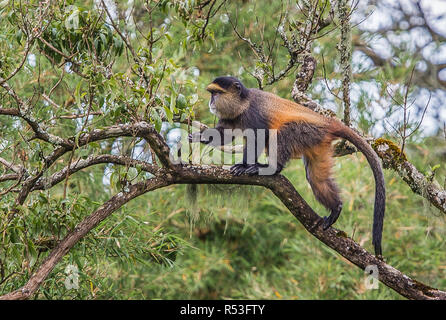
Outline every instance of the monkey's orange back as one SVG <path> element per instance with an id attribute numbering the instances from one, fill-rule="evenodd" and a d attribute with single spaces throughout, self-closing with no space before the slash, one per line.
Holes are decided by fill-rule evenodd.
<path id="1" fill-rule="evenodd" d="M 316 125 L 324 128 L 327 124 L 327 120 L 322 116 L 311 110 L 290 100 L 284 99 L 272 93 L 262 91 L 258 91 L 267 97 L 268 105 L 262 105 L 259 107 L 266 109 L 266 113 L 270 115 L 270 129 L 275 129 L 279 130 L 284 125 L 291 122 L 303 122 Z"/>

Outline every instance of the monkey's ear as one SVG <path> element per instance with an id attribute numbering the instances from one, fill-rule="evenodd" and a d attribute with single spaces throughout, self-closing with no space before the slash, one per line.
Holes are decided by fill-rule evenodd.
<path id="1" fill-rule="evenodd" d="M 234 81 L 234 86 L 238 92 L 239 93 L 241 93 L 241 86 L 240 82 L 236 81 L 235 83 Z"/>

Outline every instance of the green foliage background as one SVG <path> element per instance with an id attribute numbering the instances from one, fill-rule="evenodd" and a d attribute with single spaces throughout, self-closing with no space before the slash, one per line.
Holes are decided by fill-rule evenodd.
<path id="1" fill-rule="evenodd" d="M 198 186 L 198 201 L 194 205 L 187 199 L 184 185 L 167 187 L 139 197 L 115 213 L 75 246 L 56 267 L 37 294 L 35 299 L 401 299 L 399 295 L 382 285 L 376 290 L 366 290 L 364 273 L 308 234 L 280 202 L 268 191 L 260 188 L 233 186 Z M 248 73 L 257 64 L 248 45 L 236 37 L 226 18 L 237 16 L 238 26 L 254 41 L 261 41 L 260 29 L 264 29 L 264 38 L 272 40 L 282 6 L 282 1 L 232 1 L 213 17 L 206 30 L 206 38 L 199 38 L 204 21 L 193 14 L 194 1 L 164 1 L 154 13 L 154 35 L 160 38 L 151 53 L 140 36 L 131 40 L 140 58 L 153 59 L 146 67 L 154 86 L 160 88 L 155 98 L 157 104 L 148 117 L 143 108 L 147 97 L 132 69 L 132 58 L 121 40 L 109 25 L 100 19 L 89 1 L 67 1 L 76 8 L 67 12 L 62 5 L 56 5 L 54 18 L 43 36 L 62 52 L 77 51 L 82 73 L 89 79 L 84 80 L 72 72 L 65 75 L 62 88 L 56 90 L 53 100 L 65 108 L 57 111 L 50 105 L 36 102 L 33 116 L 44 122 L 55 116 L 85 111 L 85 103 L 92 100 L 94 110 L 104 112 L 82 129 L 86 131 L 116 123 L 132 121 L 143 115 L 161 130 L 162 116 L 167 118 L 164 136 L 175 127 L 173 117 L 194 117 L 210 125 L 215 121 L 206 108 L 208 96 L 204 88 L 216 76 L 230 74 L 238 76 L 250 88 L 258 84 Z M 2 266 L 0 294 L 5 294 L 23 285 L 58 240 L 102 203 L 122 188 L 123 176 L 135 182 L 143 177 L 140 172 L 112 166 L 98 165 L 77 173 L 70 178 L 65 199 L 63 183 L 48 191 L 32 193 L 19 215 L 9 221 L 7 217 L 14 200 L 10 193 L 0 199 L 1 218 L 0 259 Z M 445 219 L 409 189 L 394 172 L 385 171 L 388 192 L 383 251 L 388 262 L 396 268 L 433 287 L 446 288 Z M 337 158 L 335 170 L 345 203 L 343 213 L 335 225 L 370 251 L 374 182 L 364 156 L 358 154 Z M 53 85 L 59 78 L 61 68 L 55 67 L 63 58 L 47 48 L 40 40 L 31 51 L 37 59 L 34 67 L 26 60 L 24 69 L 9 82 L 23 98 L 33 99 Z M 23 55 L 24 35 L 14 24 L 21 19 L 14 14 L 13 5 L 1 3 L 0 26 L 1 76 L 9 75 Z M 442 182 L 445 176 L 444 157 L 445 139 L 439 135 L 427 138 L 415 135 L 406 151 L 411 162 L 428 174 L 436 164 L 435 179 Z M 20 150 L 27 151 L 31 169 L 41 165 L 41 155 L 49 152 L 49 146 L 36 141 L 25 143 L 18 132 L 27 126 L 15 119 L 1 116 L 0 133 L 3 157 L 11 158 Z M 401 68 L 385 70 L 357 65 L 356 83 L 372 81 L 383 93 L 388 83 L 404 83 L 411 57 L 401 56 Z M 283 172 L 316 212 L 326 215 L 324 208 L 315 201 L 305 177 L 302 161 L 294 160 Z M 127 138 L 92 144 L 77 151 L 75 156 L 84 158 L 92 154 L 112 152 L 116 148 L 123 154 L 132 154 L 132 148 L 142 141 Z M 336 31 L 314 42 L 317 53 L 323 51 L 327 78 L 339 79 L 335 46 L 338 35 Z M 375 98 L 362 90 L 354 119 L 361 129 L 368 131 L 382 119 L 375 119 L 369 103 Z M 323 85 L 323 70 L 319 65 L 312 85 L 308 91 L 313 98 L 341 110 L 339 101 L 333 102 Z M 55 127 L 48 124 L 53 133 L 66 137 L 80 135 L 79 124 L 72 120 L 62 118 Z M 79 268 L 79 290 L 67 290 L 64 284 L 66 277 L 65 268 L 72 264 Z M 288 98 L 295 74 L 291 72 L 285 79 L 265 89 Z M 63 21 L 74 9 L 80 11 L 82 32 L 71 32 L 64 28 Z M 278 67 L 286 65 L 288 52 L 279 46 L 274 53 Z M 135 17 L 146 36 L 150 32 L 146 14 Z M 105 78 L 103 66 L 114 59 L 113 77 Z M 7 97 L 2 96 L 2 105 L 14 104 Z M 93 46 L 96 50 L 95 56 L 87 54 Z M 64 163 L 57 163 L 55 169 L 64 167 Z M 128 85 L 128 76 L 135 85 Z M 111 183 L 104 183 L 105 174 Z M 30 1 L 30 9 L 37 3 Z"/>

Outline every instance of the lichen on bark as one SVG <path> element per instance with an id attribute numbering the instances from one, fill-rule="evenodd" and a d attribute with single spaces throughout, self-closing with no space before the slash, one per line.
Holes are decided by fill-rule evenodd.
<path id="1" fill-rule="evenodd" d="M 375 151 L 380 157 L 383 161 L 383 165 L 385 169 L 392 168 L 396 170 L 401 170 L 401 165 L 407 161 L 407 157 L 396 144 L 389 140 L 382 138 L 378 138 L 372 143 L 372 147 Z"/>

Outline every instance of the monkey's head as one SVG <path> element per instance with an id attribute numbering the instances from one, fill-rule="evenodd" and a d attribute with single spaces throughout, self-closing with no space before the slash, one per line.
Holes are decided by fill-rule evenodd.
<path id="1" fill-rule="evenodd" d="M 233 119 L 239 116 L 244 111 L 245 111 L 248 105 L 248 90 L 241 82 L 241 81 L 234 77 L 229 77 L 223 76 L 215 79 L 212 83 L 207 86 L 206 90 L 211 93 L 211 98 L 209 104 L 210 112 L 216 115 L 221 119 Z"/>

